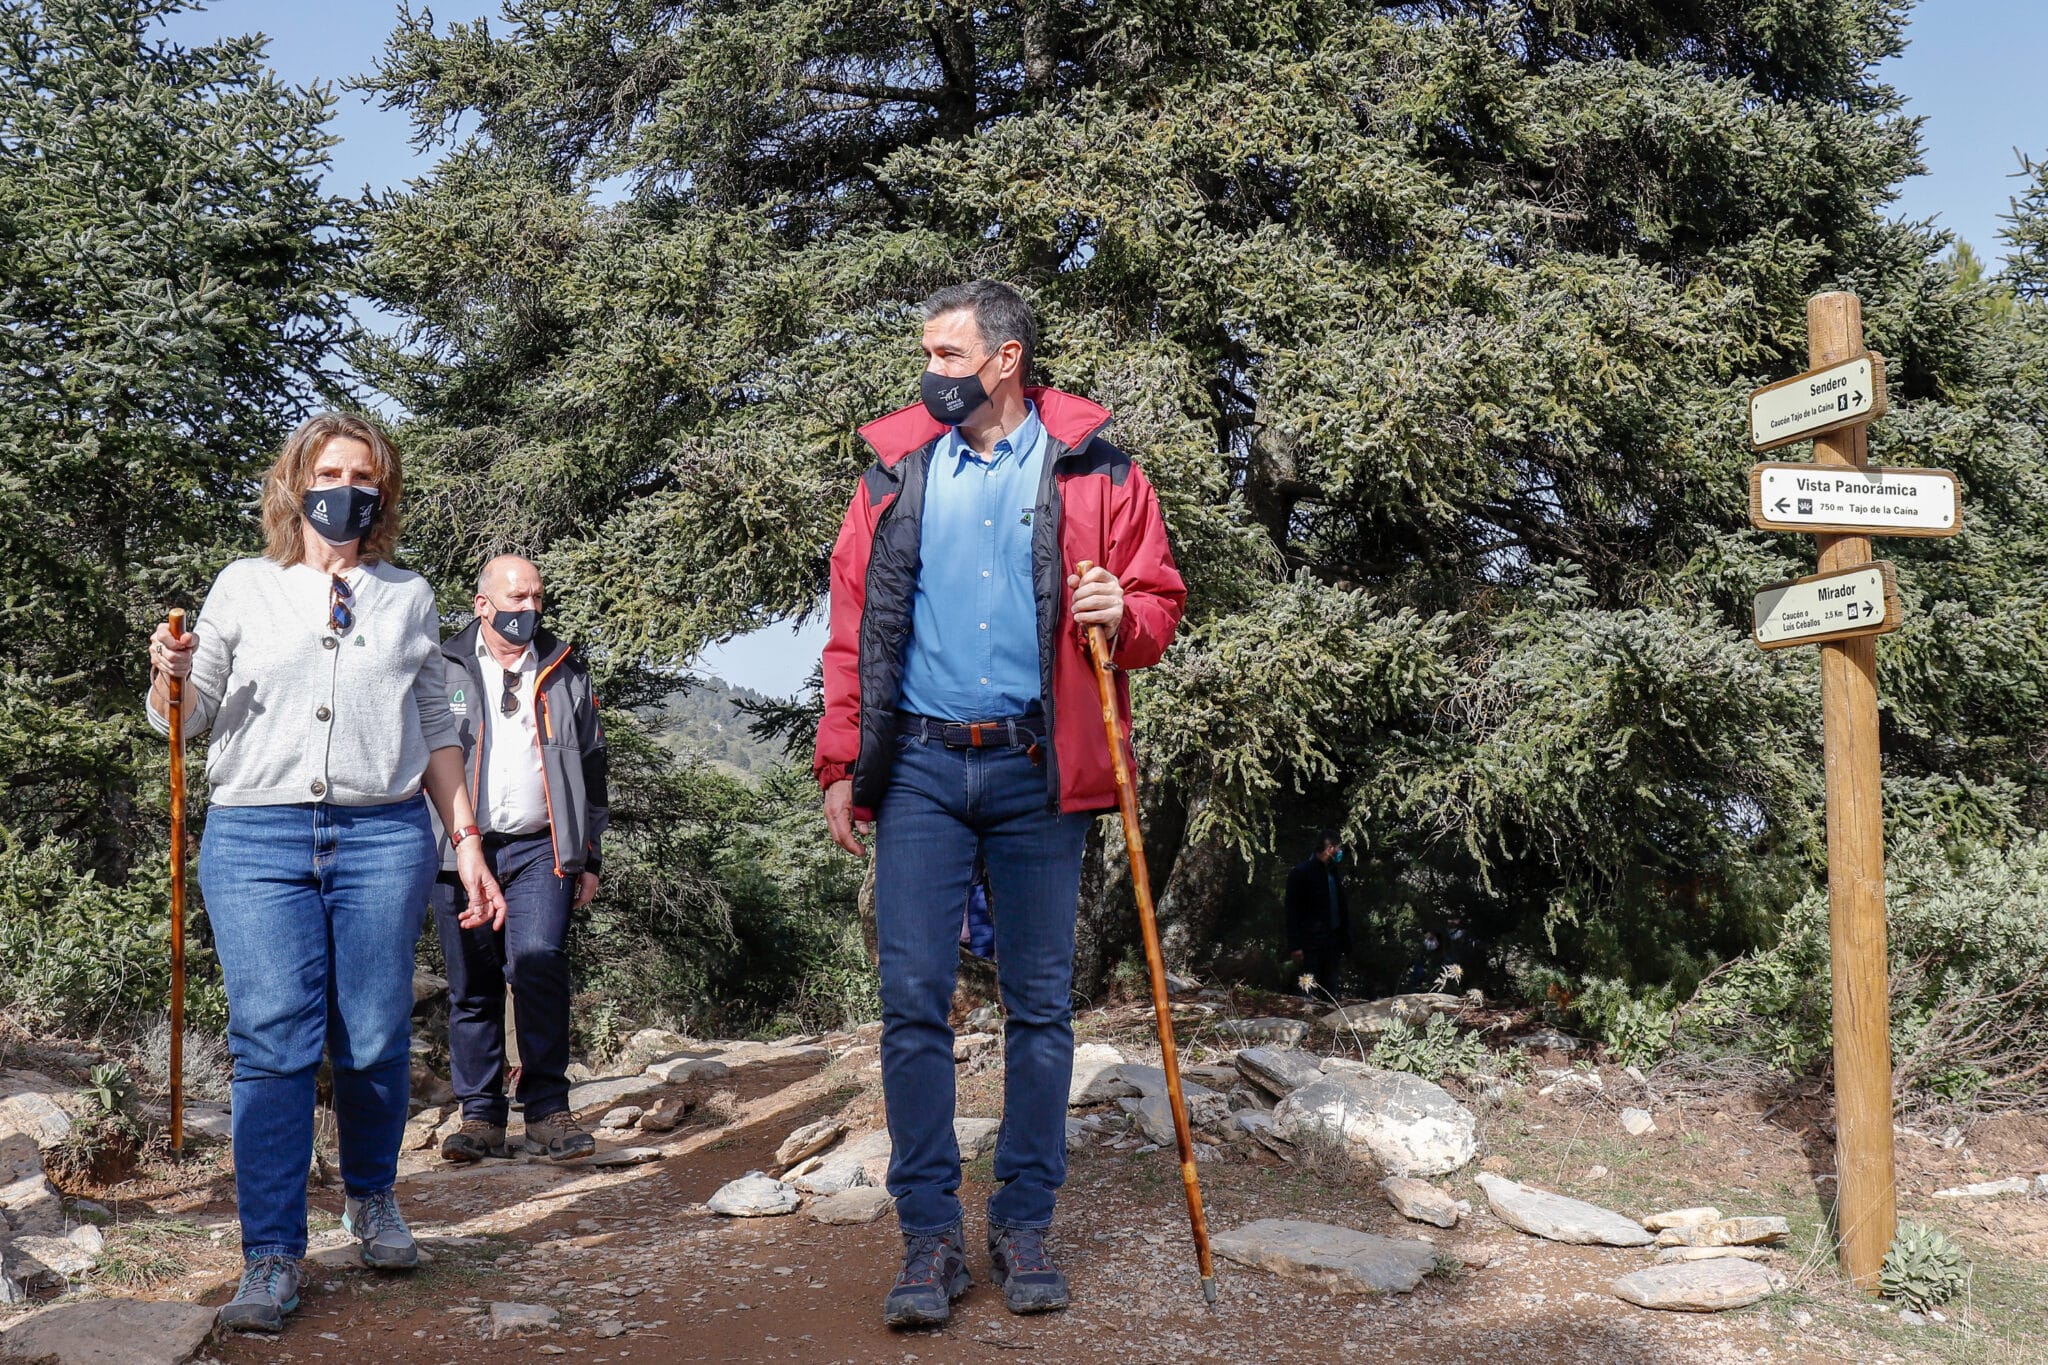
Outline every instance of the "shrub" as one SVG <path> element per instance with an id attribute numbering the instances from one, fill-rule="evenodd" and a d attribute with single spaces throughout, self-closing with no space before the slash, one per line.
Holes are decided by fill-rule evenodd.
<path id="1" fill-rule="evenodd" d="M 1968 1113 L 2048 1109 L 2048 1073 L 2037 1062 L 2048 1050 L 2048 835 L 2035 834 L 2000 847 L 1971 843 L 1944 845 L 1925 835 L 1910 833 L 1895 840 L 1887 870 L 1892 1049 L 1901 1111 L 1947 1110 Z M 1817 889 L 1793 907 L 1776 946 L 1737 960 L 1708 980 L 1678 1015 L 1676 1040 L 1689 1051 L 1748 1055 L 1791 1070 L 1811 1070 L 1822 1064 L 1832 1046 L 1829 924 L 1826 893 Z"/>
<path id="2" fill-rule="evenodd" d="M 1902 1300 L 1915 1310 L 1925 1310 L 1951 1300 L 1967 1281 L 1969 1269 L 1959 1248 L 1939 1231 L 1909 1223 L 1900 1225 L 1880 1270 L 1880 1291 L 1887 1298 Z"/>
<path id="3" fill-rule="evenodd" d="M 1447 1075 L 1468 1076 L 1485 1069 L 1488 1053 L 1478 1034 L 1460 1029 L 1446 1014 L 1433 1013 L 1419 1032 L 1405 1020 L 1396 1019 L 1377 1038 L 1367 1059 L 1371 1065 L 1385 1069 L 1409 1072 L 1434 1082 Z"/>

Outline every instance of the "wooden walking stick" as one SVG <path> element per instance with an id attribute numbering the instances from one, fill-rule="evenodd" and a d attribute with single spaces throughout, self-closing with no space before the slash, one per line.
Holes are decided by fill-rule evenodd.
<path id="1" fill-rule="evenodd" d="M 170 1108 L 170 1142 L 173 1155 L 182 1156 L 184 1107 L 183 1084 L 183 1054 L 185 974 L 184 943 L 186 863 L 185 832 L 185 808 L 186 802 L 182 703 L 183 679 L 167 675 L 168 718 L 170 755 L 170 813 L 171 911 L 170 934 L 171 968 L 169 1064 Z M 185 611 L 176 608 L 167 615 L 171 636 L 181 639 L 185 636 Z"/>
<path id="2" fill-rule="evenodd" d="M 1102 705 L 1103 721 L 1111 755 L 1162 1053 L 1163 1069 L 1174 1126 L 1190 1222 L 1205 1301 L 1213 1305 L 1217 1298 L 1209 1240 L 1194 1156 L 1193 1140 L 1181 1083 L 1162 954 L 1139 823 L 1134 776 L 1125 759 L 1124 739 L 1117 711 L 1111 650 L 1103 626 L 1091 625 L 1086 632 Z M 1077 572 L 1085 577 L 1094 564 L 1081 560 Z"/>

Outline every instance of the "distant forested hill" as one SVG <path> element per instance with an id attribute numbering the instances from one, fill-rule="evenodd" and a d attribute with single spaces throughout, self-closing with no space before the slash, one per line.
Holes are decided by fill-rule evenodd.
<path id="1" fill-rule="evenodd" d="M 777 743 L 758 739 L 749 728 L 750 717 L 738 709 L 738 702 L 762 702 L 769 698 L 750 689 L 732 686 L 717 678 L 707 678 L 670 694 L 641 713 L 658 741 L 677 756 L 700 756 L 744 778 L 765 773 L 784 757 Z"/>

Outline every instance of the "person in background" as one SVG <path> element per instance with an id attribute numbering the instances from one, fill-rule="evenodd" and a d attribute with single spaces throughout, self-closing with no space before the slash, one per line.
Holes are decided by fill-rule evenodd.
<path id="1" fill-rule="evenodd" d="M 1312 985 L 1302 986 L 1303 994 L 1321 994 L 1336 997 L 1341 993 L 1343 961 L 1351 946 L 1349 909 L 1340 874 L 1344 853 L 1338 832 L 1330 828 L 1320 834 L 1315 852 L 1291 870 L 1286 885 L 1284 908 L 1286 957 L 1298 979 L 1304 976 L 1312 979 Z"/>
<path id="2" fill-rule="evenodd" d="M 434 592 L 420 576 L 392 566 L 403 482 L 398 452 L 378 428 L 359 416 L 327 412 L 300 425 L 263 478 L 264 557 L 233 561 L 215 579 L 191 632 L 179 638 L 160 625 L 149 643 L 153 674 L 146 710 L 153 727 L 168 733 L 170 679 L 183 680 L 180 710 L 188 733 L 212 732 L 206 770 L 211 794 L 197 873 L 228 997 L 235 1185 L 245 1271 L 217 1320 L 228 1329 L 276 1332 L 297 1304 L 307 1241 L 307 1174 L 314 1150 L 316 1077 L 324 1053 L 331 1056 L 346 1230 L 357 1238 L 363 1264 L 381 1270 L 411 1269 L 419 1255 L 393 1193 L 400 1142 L 408 1114 L 414 950 L 438 857 L 422 784 L 454 842 L 465 922 L 499 923 L 505 911 L 462 780 L 459 744 L 447 711 Z"/>
<path id="3" fill-rule="evenodd" d="M 517 1082 L 526 1149 L 559 1161 L 589 1156 L 596 1146 L 569 1108 L 570 978 L 566 941 L 572 911 L 590 903 L 599 889 L 600 842 L 608 822 L 608 752 L 591 680 L 579 656 L 543 626 L 544 590 L 538 568 L 524 558 L 504 554 L 487 562 L 478 578 L 472 623 L 443 644 L 449 686 L 443 705 L 461 743 L 466 779 L 484 832 L 483 851 L 504 892 L 508 910 L 500 926 L 472 925 L 460 914 L 460 892 L 447 865 L 433 888 L 435 920 L 450 980 L 449 1032 L 452 1081 L 464 1120 L 442 1143 L 443 1158 L 460 1163 L 508 1155 L 507 986 L 520 1066 Z"/>
<path id="4" fill-rule="evenodd" d="M 1443 938 L 1434 928 L 1424 931 L 1422 953 L 1412 964 L 1403 982 L 1402 990 L 1407 993 L 1434 991 L 1448 968 L 1452 965 L 1447 955 Z"/>

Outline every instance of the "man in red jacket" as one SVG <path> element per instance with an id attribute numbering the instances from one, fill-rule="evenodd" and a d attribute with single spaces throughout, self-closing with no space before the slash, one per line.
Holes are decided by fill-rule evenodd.
<path id="1" fill-rule="evenodd" d="M 1112 636 L 1118 705 L 1128 726 L 1127 670 L 1157 663 L 1175 631 L 1186 599 L 1154 492 L 1132 459 L 1100 437 L 1110 415 L 1088 399 L 1027 384 L 1037 328 L 1026 300 L 1006 285 L 980 281 L 941 290 L 925 303 L 923 400 L 861 428 L 878 458 L 858 483 L 832 555 L 831 615 L 815 766 L 833 839 L 864 857 L 858 830 L 874 821 L 885 1101 L 893 1147 L 888 1179 L 905 1242 L 904 1267 L 883 1305 L 890 1326 L 941 1324 L 969 1283 L 960 1203 L 950 1011 L 960 919 L 979 857 L 987 872 L 1005 1020 L 1005 1100 L 987 1219 L 992 1273 L 1014 1313 L 1065 1308 L 1069 1290 L 1044 1248 L 1057 1191 L 1065 1177 L 1065 1120 L 1073 1053 L 1070 992 L 1081 856 L 1092 817 L 1117 801 L 1084 628 L 1100 624 Z"/>

